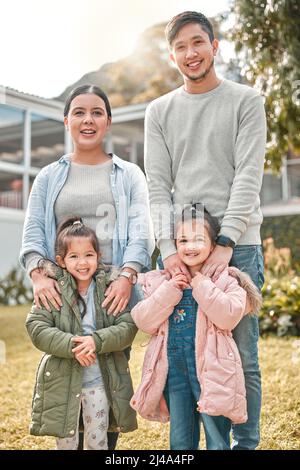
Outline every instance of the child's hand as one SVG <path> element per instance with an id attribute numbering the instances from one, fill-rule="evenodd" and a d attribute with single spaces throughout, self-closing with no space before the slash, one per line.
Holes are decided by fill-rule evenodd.
<path id="1" fill-rule="evenodd" d="M 191 282 L 191 283 L 192 288 L 195 288 L 198 283 L 202 281 L 207 279 L 209 280 L 211 279 L 207 276 L 206 276 L 200 272 L 197 272 L 193 278 Z"/>
<path id="2" fill-rule="evenodd" d="M 182 273 L 177 273 L 172 276 L 172 280 L 176 287 L 183 290 L 189 286 L 189 283 L 186 275 Z"/>
<path id="3" fill-rule="evenodd" d="M 96 349 L 94 340 L 92 336 L 74 336 L 71 340 L 75 343 L 79 343 L 79 345 L 75 346 L 72 350 L 76 359 L 83 366 L 88 366 L 95 362 L 96 357 L 95 353 L 95 349 Z"/>
<path id="4" fill-rule="evenodd" d="M 93 353 L 88 355 L 78 357 L 78 354 L 75 354 L 74 356 L 81 366 L 86 367 L 87 367 L 95 363 L 96 361 L 96 355 L 97 354 Z"/>

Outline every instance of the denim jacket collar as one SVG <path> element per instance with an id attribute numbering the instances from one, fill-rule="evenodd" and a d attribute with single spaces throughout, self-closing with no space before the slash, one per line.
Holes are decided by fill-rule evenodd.
<path id="1" fill-rule="evenodd" d="M 112 158 L 113 164 L 114 166 L 118 166 L 120 169 L 124 170 L 124 164 L 123 160 L 116 155 L 111 153 L 109 154 Z M 71 154 L 65 154 L 57 161 L 60 163 L 65 163 L 69 164 L 71 160 Z"/>

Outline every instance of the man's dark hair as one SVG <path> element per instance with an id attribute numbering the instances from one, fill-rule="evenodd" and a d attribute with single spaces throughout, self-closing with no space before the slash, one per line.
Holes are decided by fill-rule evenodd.
<path id="1" fill-rule="evenodd" d="M 190 23 L 196 23 L 200 25 L 203 30 L 207 33 L 211 42 L 212 42 L 214 38 L 214 34 L 212 25 L 206 16 L 199 12 L 191 11 L 186 11 L 179 14 L 172 18 L 167 25 L 165 31 L 166 38 L 170 47 L 177 36 L 180 30 L 186 25 Z"/>

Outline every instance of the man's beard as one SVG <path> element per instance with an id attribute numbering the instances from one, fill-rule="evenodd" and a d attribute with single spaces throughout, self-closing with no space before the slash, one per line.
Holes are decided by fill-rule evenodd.
<path id="1" fill-rule="evenodd" d="M 212 68 L 214 64 L 214 58 L 213 58 L 210 64 L 207 69 L 204 70 L 200 75 L 196 76 L 192 76 L 186 75 L 187 78 L 192 81 L 196 82 L 200 82 L 204 80 L 209 73 Z"/>

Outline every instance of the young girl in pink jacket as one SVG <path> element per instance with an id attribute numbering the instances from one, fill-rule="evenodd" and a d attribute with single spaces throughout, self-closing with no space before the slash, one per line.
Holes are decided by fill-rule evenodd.
<path id="1" fill-rule="evenodd" d="M 171 279 L 166 271 L 153 271 L 139 275 L 139 282 L 142 286 L 144 299 L 135 306 L 131 313 L 137 327 L 151 336 L 144 360 L 141 383 L 131 401 L 131 405 L 145 419 L 164 422 L 170 421 L 170 448 L 176 450 L 198 449 L 200 436 L 200 422 L 204 427 L 207 449 L 230 449 L 230 433 L 231 423 L 243 423 L 247 421 L 247 410 L 244 378 L 240 356 L 231 331 L 248 312 L 256 313 L 260 305 L 260 294 L 248 276 L 235 268 L 226 268 L 217 279 L 211 279 L 200 272 L 203 264 L 215 246 L 215 240 L 219 230 L 217 219 L 212 217 L 206 210 L 198 210 L 193 206 L 183 211 L 181 219 L 175 227 L 177 251 L 180 258 L 187 266 L 192 279 L 190 285 L 184 273 L 175 274 Z"/>

